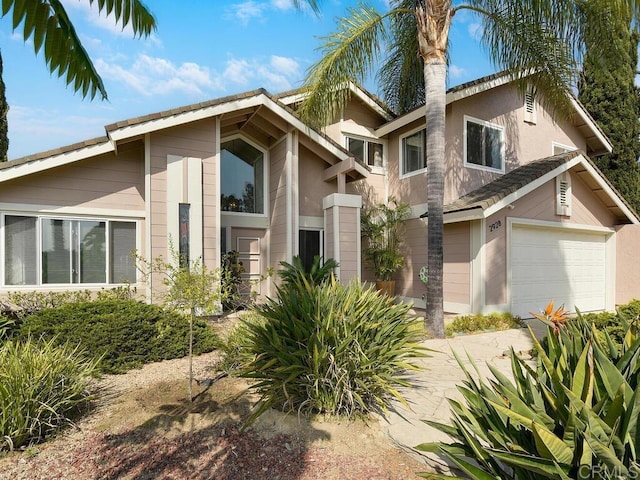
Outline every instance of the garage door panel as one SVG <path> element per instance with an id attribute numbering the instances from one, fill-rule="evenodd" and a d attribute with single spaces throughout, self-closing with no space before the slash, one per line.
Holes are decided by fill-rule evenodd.
<path id="1" fill-rule="evenodd" d="M 564 304 L 568 310 L 573 311 L 576 306 L 583 311 L 601 310 L 605 308 L 605 235 L 558 229 L 542 229 L 514 226 L 512 231 L 511 250 L 511 303 L 513 312 L 524 317 L 530 317 L 529 312 L 538 312 L 552 299 L 556 305 Z"/>

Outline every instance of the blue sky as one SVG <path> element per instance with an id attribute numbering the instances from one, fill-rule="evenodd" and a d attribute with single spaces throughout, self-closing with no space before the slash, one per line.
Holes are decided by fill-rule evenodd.
<path id="1" fill-rule="evenodd" d="M 156 17 L 158 29 L 150 38 L 133 40 L 131 33 L 90 8 L 87 0 L 62 0 L 84 45 L 102 77 L 109 96 L 109 101 L 83 99 L 56 77 L 49 76 L 42 54 L 34 56 L 32 41 L 24 41 L 19 31 L 12 32 L 8 18 L 0 19 L 0 47 L 2 51 L 7 100 L 9 104 L 9 158 L 12 159 L 104 135 L 104 126 L 120 120 L 262 87 L 273 93 L 299 87 L 309 66 L 319 59 L 320 38 L 335 30 L 336 17 L 346 15 L 348 6 L 356 6 L 357 0 L 323 0 L 321 17 L 294 9 L 291 0 L 212 1 L 204 0 L 146 2 Z M 451 34 L 451 62 L 448 81 L 451 86 L 494 72 L 475 39 L 479 26 L 473 15 L 464 11 L 455 16 Z M 370 0 L 381 13 L 388 8 L 385 0 Z M 371 81 L 365 86 L 376 94 L 376 84 Z"/>

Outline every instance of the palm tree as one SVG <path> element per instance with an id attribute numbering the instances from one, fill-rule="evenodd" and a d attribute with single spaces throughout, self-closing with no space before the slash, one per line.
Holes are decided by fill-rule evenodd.
<path id="1" fill-rule="evenodd" d="M 428 245 L 427 324 L 437 337 L 444 337 L 443 289 L 443 216 L 446 80 L 450 26 L 457 12 L 467 9 L 481 16 L 483 29 L 480 41 L 496 66 L 513 74 L 522 94 L 529 87 L 547 107 L 561 114 L 570 112 L 569 96 L 573 90 L 586 34 L 595 35 L 606 30 L 608 20 L 630 12 L 635 19 L 639 6 L 635 0 L 469 0 L 457 2 L 450 0 L 389 0 L 389 11 L 381 14 L 365 3 L 348 10 L 348 15 L 338 20 L 337 31 L 324 38 L 320 49 L 323 56 L 308 72 L 305 84 L 309 94 L 298 111 L 306 120 L 319 127 L 329 124 L 345 106 L 350 96 L 349 88 L 340 88 L 350 81 L 363 82 L 376 66 L 383 49 L 387 54 L 378 73 L 378 81 L 387 103 L 401 113 L 424 103 L 427 135 L 426 157 L 427 171 L 426 179 L 428 214 Z M 606 62 L 620 46 L 609 43 L 600 47 L 610 50 L 600 57 Z M 587 21 L 590 29 L 584 28 Z"/>
<path id="2" fill-rule="evenodd" d="M 24 41 L 32 39 L 36 55 L 43 49 L 45 61 L 51 73 L 65 78 L 66 84 L 71 85 L 75 92 L 81 92 L 82 96 L 93 99 L 99 91 L 101 99 L 107 99 L 107 94 L 101 78 L 97 72 L 88 54 L 84 48 L 60 0 L 8 0 L 2 2 L 2 17 L 9 17 L 14 30 L 18 30 L 21 25 Z M 156 29 L 155 19 L 140 0 L 86 0 L 92 5 L 97 5 L 99 12 L 113 16 L 114 21 L 123 27 L 130 26 L 136 36 L 147 36 Z"/>

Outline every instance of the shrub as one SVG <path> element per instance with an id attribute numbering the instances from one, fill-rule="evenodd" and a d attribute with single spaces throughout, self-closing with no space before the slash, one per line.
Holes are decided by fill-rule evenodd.
<path id="1" fill-rule="evenodd" d="M 627 330 L 621 351 L 617 350 L 609 335 L 604 333 L 601 342 L 591 323 L 580 315 L 574 319 L 567 319 L 562 309 L 554 311 L 550 303 L 543 318 L 548 325 L 547 341 L 544 346 L 531 334 L 537 353 L 537 365 L 533 368 L 512 351 L 512 371 L 514 382 L 492 367 L 494 379 L 487 383 L 471 374 L 459 359 L 468 379 L 459 388 L 464 401 L 449 400 L 453 417 L 451 425 L 427 421 L 454 439 L 454 443 L 434 443 L 417 446 L 419 450 L 438 453 L 448 458 L 469 478 L 533 479 L 546 478 L 560 479 L 581 478 L 636 478 L 640 472 L 637 460 L 640 453 L 637 419 L 640 408 L 638 381 L 640 369 L 640 338 L 633 326 Z M 443 478 L 423 473 L 425 478 Z"/>
<path id="2" fill-rule="evenodd" d="M 523 328 L 523 323 L 519 316 L 514 316 L 510 313 L 492 313 L 487 315 L 478 314 L 461 316 L 454 318 L 452 322 L 445 327 L 445 332 L 448 337 L 453 336 L 456 334 L 463 334 L 472 333 L 490 330 L 502 330 L 518 328 Z"/>
<path id="3" fill-rule="evenodd" d="M 250 346 L 248 340 L 250 332 L 250 325 L 255 324 L 264 324 L 264 319 L 254 312 L 247 312 L 242 317 L 241 321 L 229 329 L 220 342 L 219 348 L 221 355 L 220 359 L 216 365 L 217 369 L 228 374 L 235 374 L 245 367 L 253 360 L 254 356 L 250 351 Z"/>
<path id="4" fill-rule="evenodd" d="M 334 275 L 334 271 L 339 265 L 332 257 L 323 262 L 321 256 L 315 255 L 310 270 L 306 271 L 301 259 L 299 256 L 293 257 L 292 263 L 282 262 L 279 264 L 283 267 L 278 273 L 282 280 L 283 285 L 287 287 L 306 282 L 310 286 L 317 286 L 331 279 Z"/>
<path id="5" fill-rule="evenodd" d="M 79 344 L 85 349 L 102 357 L 99 368 L 106 373 L 121 373 L 150 362 L 187 356 L 189 349 L 189 320 L 179 313 L 165 311 L 161 307 L 131 300 L 126 301 L 108 300 L 66 304 L 54 309 L 45 309 L 25 319 L 20 331 L 20 337 L 35 336 L 55 337 L 58 344 L 68 342 Z M 209 326 L 202 320 L 195 320 L 193 352 L 197 354 L 213 350 L 217 344 L 217 338 Z"/>
<path id="6" fill-rule="evenodd" d="M 0 344 L 5 341 L 14 336 L 17 332 L 20 326 L 21 322 L 19 319 L 0 312 Z"/>
<path id="7" fill-rule="evenodd" d="M 383 410 L 392 397 L 405 402 L 396 387 L 409 385 L 403 374 L 406 370 L 419 368 L 410 360 L 425 353 L 419 345 L 419 336 L 422 332 L 422 321 L 409 315 L 410 305 L 395 305 L 390 297 L 380 295 L 372 288 L 366 288 L 357 281 L 345 286 L 333 279 L 313 287 L 307 280 L 288 283 L 278 288 L 278 299 L 270 299 L 255 310 L 265 319 L 264 323 L 248 324 L 248 337 L 249 351 L 255 358 L 241 374 L 258 382 L 251 387 L 260 394 L 262 403 L 249 420 L 248 424 L 272 406 L 288 410 L 350 416 Z"/>
<path id="8" fill-rule="evenodd" d="M 89 389 L 96 371 L 96 360 L 88 360 L 81 349 L 66 344 L 60 345 L 53 339 L 38 342 L 28 338 L 23 341 L 8 341 L 0 347 L 0 450 L 16 448 L 42 440 L 60 428 L 70 423 L 90 398 Z"/>
<path id="9" fill-rule="evenodd" d="M 633 300 L 627 304 L 619 306 L 616 313 L 608 312 L 589 313 L 584 315 L 585 320 L 594 323 L 597 329 L 607 333 L 618 347 L 621 350 L 624 337 L 630 323 L 640 324 L 640 300 Z"/>

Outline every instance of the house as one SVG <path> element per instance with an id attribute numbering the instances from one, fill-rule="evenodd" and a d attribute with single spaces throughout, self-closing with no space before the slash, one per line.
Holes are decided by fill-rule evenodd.
<path id="1" fill-rule="evenodd" d="M 202 257 L 208 268 L 219 267 L 223 252 L 238 250 L 247 279 L 257 280 L 269 270 L 299 254 L 306 262 L 316 254 L 337 259 L 341 281 L 373 277 L 361 260 L 359 217 L 363 203 L 381 201 L 391 195 L 412 205 L 412 217 L 406 223 L 406 267 L 397 277 L 400 297 L 421 306 L 425 289 L 418 272 L 426 263 L 426 202 L 424 118 L 422 108 L 397 117 L 379 100 L 358 86 L 351 86 L 352 99 L 340 118 L 320 132 L 303 123 L 294 111 L 303 94 L 296 91 L 275 95 L 259 90 L 106 125 L 106 136 L 0 164 L 0 293 L 12 290 L 98 288 L 130 282 L 149 297 L 160 286 L 158 277 L 142 284 L 129 251 L 136 250 L 146 258 L 168 257 L 170 244 L 190 258 Z M 455 313 L 509 311 L 526 316 L 550 300 L 586 311 L 608 309 L 639 295 L 640 275 L 635 253 L 640 233 L 640 219 L 591 162 L 589 158 L 612 150 L 609 141 L 581 105 L 573 99 L 575 113 L 570 120 L 556 120 L 529 95 L 523 100 L 507 75 L 493 75 L 452 89 L 447 93 L 445 219 L 445 310 Z M 272 282 L 257 282 L 260 295 L 272 295 Z"/>

